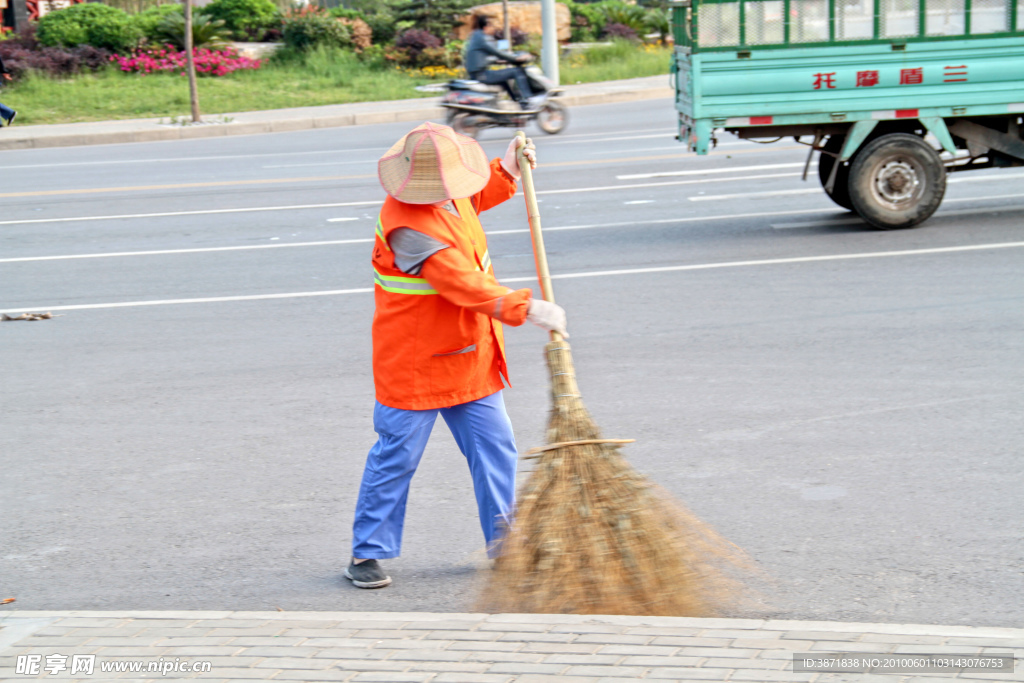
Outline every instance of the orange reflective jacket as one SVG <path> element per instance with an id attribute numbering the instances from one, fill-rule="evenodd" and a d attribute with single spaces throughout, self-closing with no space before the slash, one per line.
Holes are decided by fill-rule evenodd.
<path id="1" fill-rule="evenodd" d="M 531 290 L 511 290 L 495 281 L 484 232 L 476 215 L 514 196 L 517 182 L 494 159 L 491 163 L 491 178 L 483 190 L 469 198 L 453 200 L 461 218 L 433 205 L 406 204 L 388 196 L 380 214 L 372 261 L 375 274 L 375 313 L 373 321 L 373 365 L 377 401 L 387 406 L 401 409 L 420 410 L 453 406 L 485 397 L 503 388 L 502 377 L 508 380 L 501 323 L 517 326 L 525 322 Z M 423 265 L 419 276 L 412 276 L 397 269 L 388 242 L 391 231 L 404 227 L 413 229 L 451 247 L 432 254 Z"/>

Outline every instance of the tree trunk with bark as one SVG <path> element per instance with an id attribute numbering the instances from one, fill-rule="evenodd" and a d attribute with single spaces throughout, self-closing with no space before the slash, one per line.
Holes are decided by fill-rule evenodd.
<path id="1" fill-rule="evenodd" d="M 507 41 L 507 49 L 511 49 L 511 42 L 510 23 L 508 3 L 509 0 L 502 0 L 503 18 L 503 32 L 504 40 Z"/>
<path id="2" fill-rule="evenodd" d="M 201 122 L 194 56 L 192 0 L 184 0 L 184 13 L 185 23 L 184 32 L 187 72 L 191 107 L 192 121 L 196 123 Z"/>

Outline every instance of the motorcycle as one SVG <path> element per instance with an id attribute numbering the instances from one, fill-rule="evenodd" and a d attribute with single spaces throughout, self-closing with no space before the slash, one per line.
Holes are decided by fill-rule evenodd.
<path id="1" fill-rule="evenodd" d="M 562 131 L 568 123 L 568 109 L 555 98 L 564 93 L 533 64 L 528 64 L 523 67 L 535 95 L 543 98 L 539 106 L 525 110 L 509 98 L 502 85 L 491 85 L 468 79 L 454 79 L 445 84 L 420 86 L 416 90 L 427 92 L 446 92 L 440 105 L 447 109 L 446 123 L 458 132 L 476 138 L 482 129 L 497 127 L 524 128 L 529 121 L 535 121 L 541 130 L 549 134 L 556 134 Z"/>

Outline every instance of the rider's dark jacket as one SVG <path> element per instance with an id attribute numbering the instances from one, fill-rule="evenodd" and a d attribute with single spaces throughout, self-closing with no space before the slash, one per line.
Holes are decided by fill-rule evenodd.
<path id="1" fill-rule="evenodd" d="M 476 74 L 485 70 L 489 64 L 498 59 L 512 63 L 516 63 L 515 55 L 498 50 L 493 41 L 494 39 L 486 34 L 483 30 L 478 29 L 473 31 L 465 48 L 464 61 L 465 69 L 471 78 L 475 78 Z"/>

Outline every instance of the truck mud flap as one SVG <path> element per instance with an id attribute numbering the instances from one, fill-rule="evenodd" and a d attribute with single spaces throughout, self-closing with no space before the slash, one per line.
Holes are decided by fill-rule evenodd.
<path id="1" fill-rule="evenodd" d="M 848 161 L 859 148 L 876 127 L 879 122 L 876 120 L 860 120 L 855 123 L 847 135 L 840 155 L 839 162 L 843 162 Z"/>

